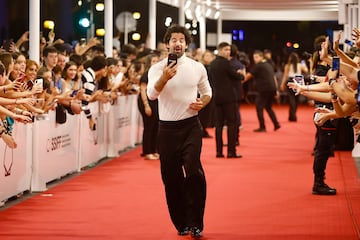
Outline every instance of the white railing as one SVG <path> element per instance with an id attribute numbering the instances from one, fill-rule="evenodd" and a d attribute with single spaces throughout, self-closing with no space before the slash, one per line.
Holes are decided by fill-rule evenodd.
<path id="1" fill-rule="evenodd" d="M 119 155 L 119 152 L 134 146 L 142 141 L 142 132 L 143 130 L 142 119 L 137 106 L 137 95 L 119 96 L 116 103 L 106 110 L 100 103 L 90 103 L 92 114 L 97 120 L 97 126 L 95 131 L 90 130 L 88 122 L 84 114 L 74 115 L 67 115 L 67 121 L 63 124 L 56 124 L 54 111 L 49 112 L 43 119 L 36 120 L 31 124 L 14 123 L 13 135 L 18 145 L 14 150 L 6 147 L 4 142 L 0 141 L 0 152 L 3 166 L 0 170 L 0 201 L 2 205 L 10 198 L 26 191 L 37 192 L 45 191 L 47 188 L 47 183 L 58 179 L 69 174 L 81 171 L 82 168 L 96 163 L 102 159 L 115 157 Z"/>

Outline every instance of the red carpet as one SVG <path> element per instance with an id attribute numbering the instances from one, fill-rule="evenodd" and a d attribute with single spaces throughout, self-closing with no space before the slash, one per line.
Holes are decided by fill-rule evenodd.
<path id="1" fill-rule="evenodd" d="M 275 110 L 282 126 L 280 130 L 273 132 L 273 127 L 266 117 L 268 133 L 252 133 L 253 128 L 258 128 L 254 105 L 244 105 L 241 109 L 244 129 L 241 134 L 238 152 L 244 156 L 242 159 L 215 159 L 215 139 L 205 139 L 202 158 L 208 185 L 208 192 L 205 219 L 204 239 L 249 240 L 279 240 L 283 239 L 300 240 L 351 240 L 360 239 L 359 223 L 360 219 L 360 181 L 350 152 L 336 152 L 334 157 L 329 159 L 327 171 L 327 183 L 337 188 L 338 196 L 313 196 L 311 192 L 313 178 L 311 153 L 314 143 L 314 127 L 312 123 L 312 107 L 301 106 L 298 112 L 298 123 L 287 122 L 287 106 L 276 106 Z M 190 237 L 178 237 L 169 219 L 159 169 L 159 161 L 146 161 L 139 157 L 141 148 L 139 147 L 113 160 L 103 164 L 16 205 L 0 211 L 0 240 L 53 239 L 106 239 L 157 240 L 190 239 Z"/>

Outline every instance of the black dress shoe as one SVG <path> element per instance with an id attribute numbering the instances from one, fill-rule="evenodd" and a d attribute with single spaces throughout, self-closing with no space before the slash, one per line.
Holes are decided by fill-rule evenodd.
<path id="1" fill-rule="evenodd" d="M 221 153 L 217 153 L 216 156 L 216 158 L 224 158 L 225 156 Z"/>
<path id="2" fill-rule="evenodd" d="M 196 227 L 192 227 L 191 230 L 191 237 L 194 238 L 201 238 L 203 234 L 202 235 L 202 230 L 199 229 L 201 228 Z"/>
<path id="3" fill-rule="evenodd" d="M 178 235 L 181 236 L 185 236 L 189 234 L 190 230 L 190 228 L 188 227 L 187 227 L 183 228 L 183 229 L 178 231 Z"/>
<path id="4" fill-rule="evenodd" d="M 336 195 L 336 189 L 334 188 L 329 187 L 327 184 L 323 183 L 315 183 L 312 190 L 312 194 L 317 195 Z"/>
<path id="5" fill-rule="evenodd" d="M 266 132 L 266 129 L 264 128 L 257 128 L 259 129 L 255 129 L 252 131 L 257 132 Z"/>
<path id="6" fill-rule="evenodd" d="M 279 125 L 277 125 L 274 127 L 274 131 L 278 131 L 276 130 L 280 129 L 281 126 Z"/>
<path id="7" fill-rule="evenodd" d="M 238 154 L 228 154 L 227 158 L 242 158 L 242 155 Z"/>

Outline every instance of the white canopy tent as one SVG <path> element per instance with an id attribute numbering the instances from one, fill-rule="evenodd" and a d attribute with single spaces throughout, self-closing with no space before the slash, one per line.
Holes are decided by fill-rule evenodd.
<path id="1" fill-rule="evenodd" d="M 331 21 L 338 20 L 340 24 L 344 24 L 344 37 L 351 38 L 351 30 L 360 23 L 359 4 L 358 0 L 299 0 L 295 1 L 283 0 L 216 0 L 149 0 L 149 17 L 150 47 L 155 49 L 156 45 L 156 2 L 158 1 L 169 5 L 178 7 L 179 11 L 179 24 L 185 24 L 185 12 L 191 8 L 199 23 L 200 27 L 200 48 L 206 49 L 206 18 L 210 17 L 214 18 L 216 12 L 218 21 L 218 28 L 217 33 L 218 39 L 222 32 L 222 20 L 235 20 L 282 21 Z M 39 42 L 40 20 L 40 0 L 29 0 L 30 44 L 30 59 L 39 59 L 39 48 L 38 44 L 32 44 Z M 106 35 L 104 39 L 105 53 L 110 56 L 112 51 L 113 27 L 113 0 L 104 0 L 105 10 L 104 18 Z M 122 2 L 128 0 L 118 0 Z"/>

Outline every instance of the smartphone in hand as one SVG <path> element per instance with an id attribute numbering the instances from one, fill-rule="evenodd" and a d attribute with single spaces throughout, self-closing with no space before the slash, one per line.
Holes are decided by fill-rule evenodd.
<path id="1" fill-rule="evenodd" d="M 304 85 L 304 76 L 302 75 L 296 75 L 295 74 L 294 79 L 299 85 Z M 298 91 L 295 89 L 293 89 L 293 92 L 295 93 Z"/>
<path id="2" fill-rule="evenodd" d="M 294 79 L 298 84 L 303 85 L 304 83 L 304 76 L 302 75 L 295 75 Z"/>
<path id="3" fill-rule="evenodd" d="M 340 58 L 337 56 L 333 56 L 332 61 L 332 69 L 333 71 L 337 70 L 337 77 L 339 77 L 340 73 Z"/>
<path id="4" fill-rule="evenodd" d="M 41 78 L 37 78 L 39 79 L 35 79 L 34 82 L 35 85 L 40 85 L 42 89 L 43 87 L 43 79 Z"/>
<path id="5" fill-rule="evenodd" d="M 177 63 L 177 57 L 178 59 L 177 55 L 173 53 L 169 53 L 168 56 L 168 61 L 167 65 L 169 65 L 174 62 L 175 62 L 174 67 Z"/>

